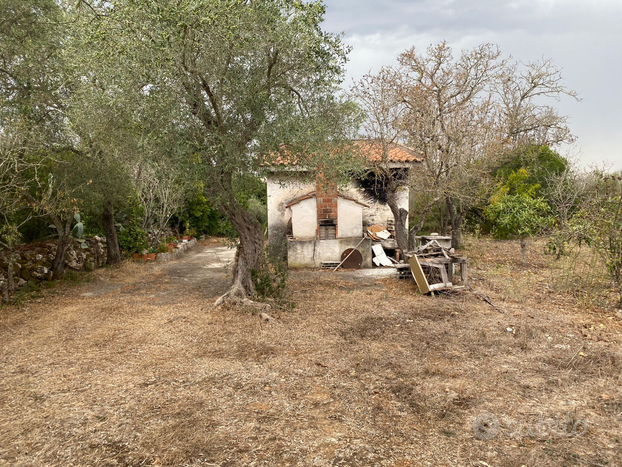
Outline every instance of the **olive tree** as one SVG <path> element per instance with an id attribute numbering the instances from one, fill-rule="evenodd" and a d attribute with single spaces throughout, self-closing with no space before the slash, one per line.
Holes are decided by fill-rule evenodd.
<path id="1" fill-rule="evenodd" d="M 76 195 L 81 188 L 72 176 L 76 162 L 67 128 L 65 97 L 69 94 L 71 79 L 62 56 L 63 44 L 67 36 L 67 24 L 64 10 L 55 0 L 35 0 L 31 2 L 19 2 L 11 0 L 0 0 L 0 138 L 5 149 L 1 150 L 0 173 L 3 199 L 2 210 L 26 210 L 34 216 L 46 217 L 54 228 L 58 237 L 56 254 L 52 266 L 55 277 L 63 276 L 65 256 L 69 243 L 74 215 L 80 203 Z M 11 232 L 17 232 L 14 225 Z"/>
<path id="2" fill-rule="evenodd" d="M 52 0 L 37 0 L 29 4 L 10 0 L 0 0 L 0 214 L 3 220 L 1 245 L 5 247 L 13 246 L 17 236 L 17 226 L 12 225 L 12 214 L 25 207 L 23 198 L 35 178 L 46 154 L 34 154 L 46 136 L 45 128 L 54 113 L 50 111 L 58 101 L 53 97 L 54 85 L 52 78 L 56 44 L 50 36 L 50 29 L 43 26 L 49 19 L 58 15 L 58 6 Z"/>
<path id="3" fill-rule="evenodd" d="M 258 268 L 263 254 L 264 235 L 260 222 L 236 199 L 234 187 L 236 179 L 257 176 L 264 168 L 264 161 L 286 144 L 291 148 L 304 149 L 306 154 L 329 154 L 344 136 L 344 107 L 334 94 L 342 76 L 347 50 L 338 36 L 322 31 L 323 3 L 286 0 L 170 2 L 166 0 L 113 0 L 92 6 L 98 12 L 90 41 L 102 60 L 114 68 L 120 61 L 133 64 L 126 72 L 135 78 L 133 85 L 123 90 L 154 98 L 162 98 L 162 109 L 169 117 L 167 127 L 153 128 L 152 136 L 161 136 L 169 132 L 179 133 L 191 149 L 188 159 L 205 183 L 205 194 L 219 211 L 230 220 L 240 234 L 230 298 L 246 297 L 255 291 L 250 271 Z M 332 162 L 326 157 L 326 164 L 316 164 L 325 168 Z"/>

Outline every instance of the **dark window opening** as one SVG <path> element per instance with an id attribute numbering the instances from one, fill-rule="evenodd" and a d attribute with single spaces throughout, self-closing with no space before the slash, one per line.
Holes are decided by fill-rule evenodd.
<path id="1" fill-rule="evenodd" d="M 336 221 L 331 219 L 325 220 L 319 220 L 319 239 L 321 240 L 336 239 Z"/>

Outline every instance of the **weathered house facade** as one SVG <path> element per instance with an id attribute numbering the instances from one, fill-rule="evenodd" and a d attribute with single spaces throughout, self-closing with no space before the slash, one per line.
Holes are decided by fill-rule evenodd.
<path id="1" fill-rule="evenodd" d="M 325 183 L 304 182 L 292 167 L 285 164 L 273 168 L 267 178 L 268 234 L 270 243 L 287 242 L 289 267 L 321 267 L 323 263 L 339 262 L 344 251 L 354 247 L 362 254 L 362 267 L 372 267 L 371 239 L 365 237 L 366 227 L 379 224 L 391 227 L 393 220 L 393 215 L 386 201 L 386 193 L 371 179 L 353 179 L 345 186 L 339 187 Z M 388 163 L 390 168 L 402 171 L 406 174 L 424 160 L 408 148 L 393 144 L 388 152 Z M 377 142 L 359 141 L 358 145 L 362 155 L 372 164 L 382 161 L 382 152 Z M 409 191 L 406 183 L 398 189 L 397 197 L 399 205 L 408 211 Z"/>

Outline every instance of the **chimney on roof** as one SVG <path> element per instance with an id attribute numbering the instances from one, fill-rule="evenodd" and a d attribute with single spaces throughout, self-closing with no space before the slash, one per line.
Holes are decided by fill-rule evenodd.
<path id="1" fill-rule="evenodd" d="M 338 189 L 336 184 L 328 181 L 320 174 L 316 180 L 317 221 L 318 223 L 318 239 L 328 239 L 337 237 L 338 219 Z"/>

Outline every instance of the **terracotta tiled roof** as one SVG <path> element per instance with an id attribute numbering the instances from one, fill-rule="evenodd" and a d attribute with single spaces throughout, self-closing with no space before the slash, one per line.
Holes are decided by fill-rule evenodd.
<path id="1" fill-rule="evenodd" d="M 316 191 L 312 191 L 312 192 L 295 199 L 285 206 L 287 208 L 299 203 L 304 200 L 312 198 L 316 196 Z M 354 202 L 364 207 L 369 208 L 370 206 L 363 203 L 354 198 L 350 197 L 340 194 L 338 194 L 338 197 Z"/>
<path id="2" fill-rule="evenodd" d="M 416 163 L 421 162 L 425 159 L 423 153 L 418 154 L 412 149 L 400 144 L 393 143 L 388 146 L 388 162 L 397 163 Z M 383 159 L 383 152 L 381 144 L 377 141 L 373 140 L 355 140 L 354 144 L 359 150 L 361 155 L 371 162 L 381 162 Z M 267 165 L 277 166 L 282 165 L 297 165 L 298 161 L 297 157 L 292 155 L 284 146 L 278 155 L 271 160 Z"/>
<path id="3" fill-rule="evenodd" d="M 283 165 L 297 165 L 298 161 L 296 157 L 292 156 L 286 149 L 282 149 L 279 155 L 273 158 L 271 162 L 266 165 L 276 165 L 274 166 Z"/>
<path id="4" fill-rule="evenodd" d="M 402 162 L 421 162 L 425 159 L 422 153 L 418 154 L 412 149 L 399 144 L 393 143 L 388 146 L 388 161 L 397 163 Z M 359 147 L 361 154 L 365 156 L 370 162 L 381 162 L 383 159 L 383 149 L 380 142 L 372 140 L 357 140 L 354 144 Z"/>

